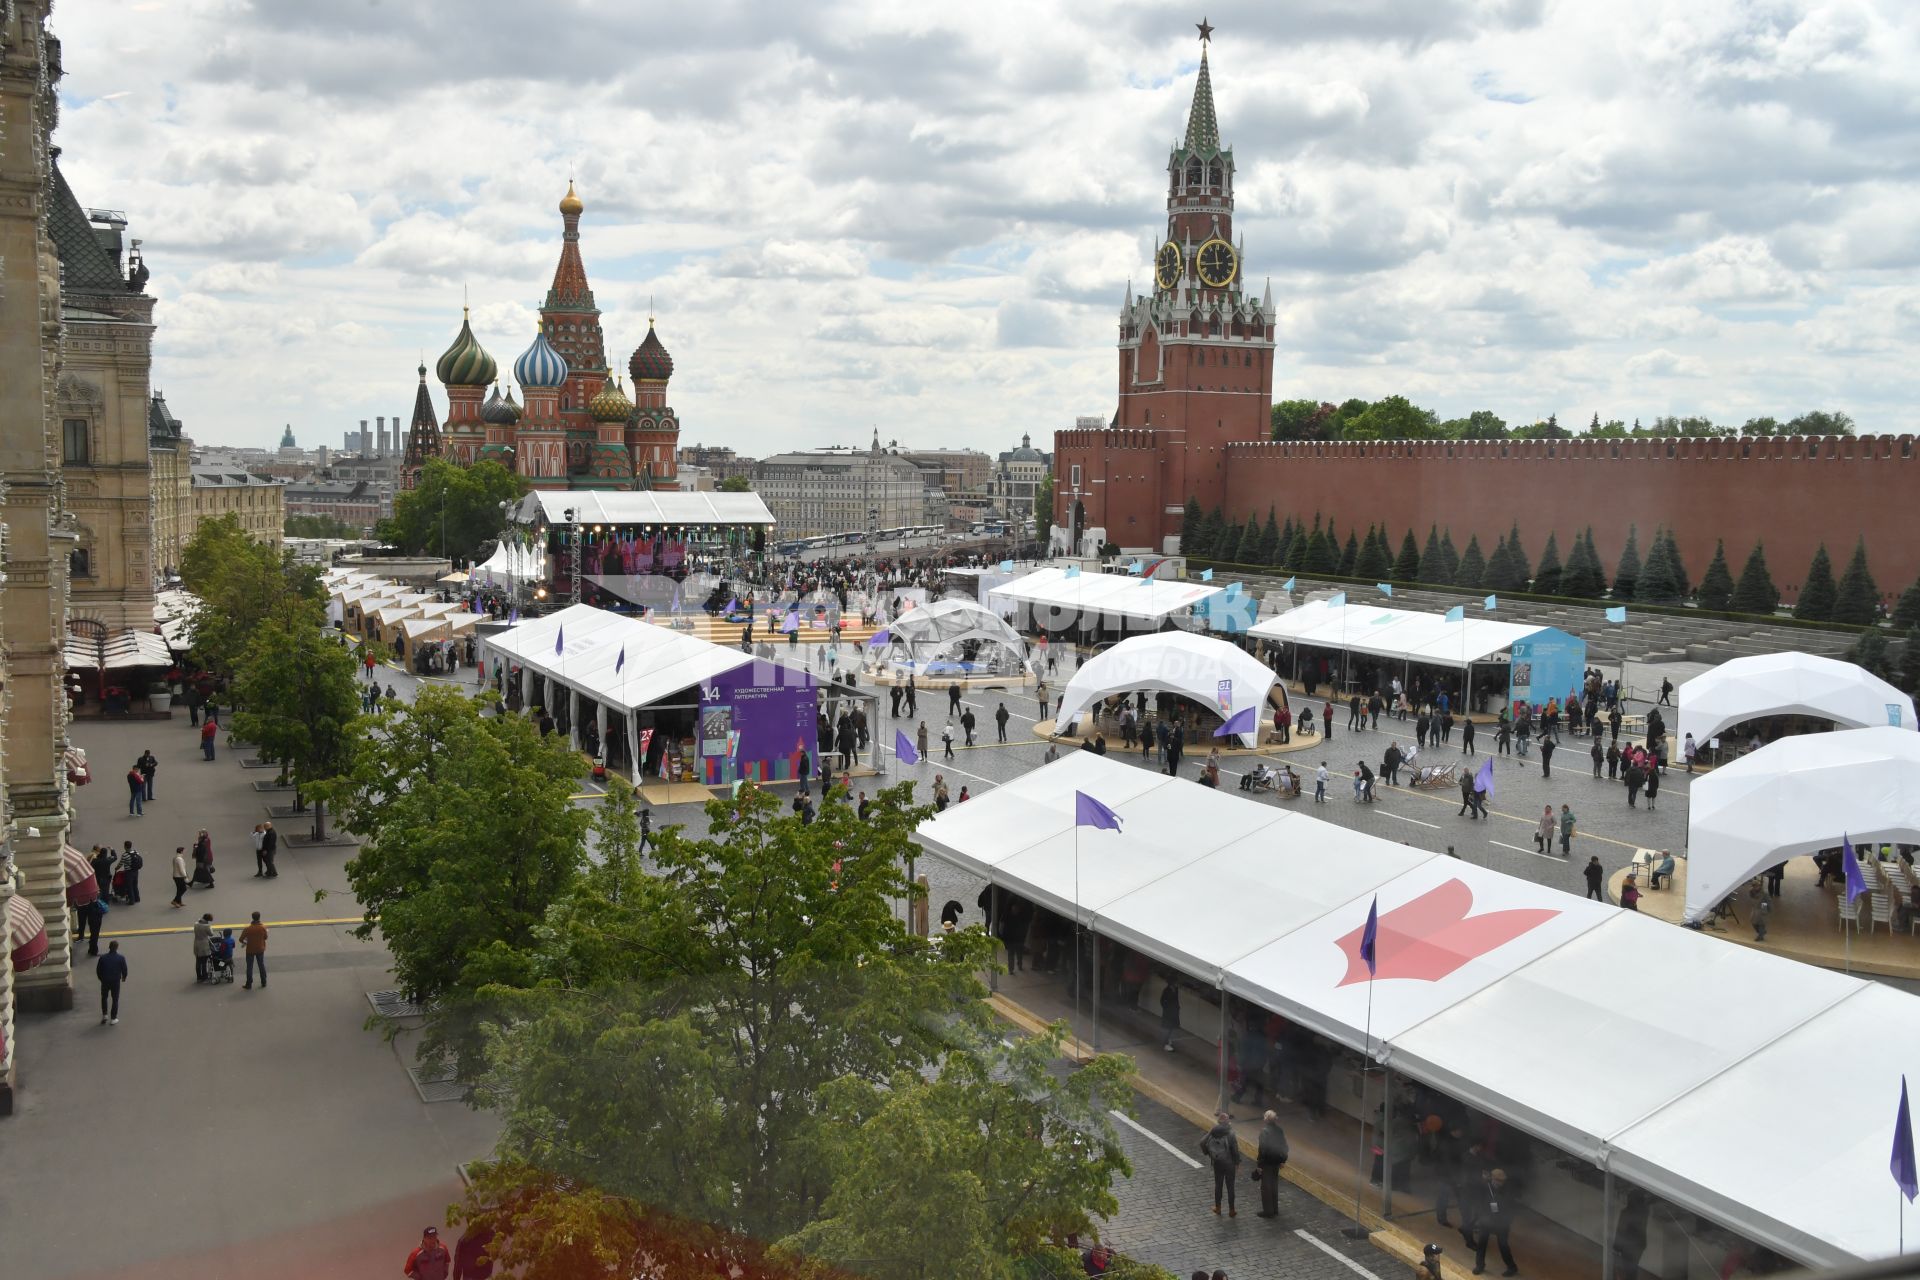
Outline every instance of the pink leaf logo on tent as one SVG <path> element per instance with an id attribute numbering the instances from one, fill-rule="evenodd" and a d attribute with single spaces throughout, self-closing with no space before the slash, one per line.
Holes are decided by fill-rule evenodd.
<path id="1" fill-rule="evenodd" d="M 1508 909 L 1470 916 L 1474 896 L 1465 881 L 1455 878 L 1378 917 L 1377 979 L 1397 978 L 1433 982 L 1441 980 L 1472 960 L 1487 954 L 1560 914 L 1552 909 Z M 1356 927 L 1334 944 L 1348 957 L 1347 971 L 1337 987 L 1368 981 L 1368 966 L 1358 952 L 1364 927 Z"/>

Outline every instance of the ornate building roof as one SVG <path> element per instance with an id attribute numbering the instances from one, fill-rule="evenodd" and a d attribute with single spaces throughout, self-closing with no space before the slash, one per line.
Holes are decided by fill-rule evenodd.
<path id="1" fill-rule="evenodd" d="M 609 380 L 598 394 L 588 404 L 589 412 L 596 422 L 608 423 L 625 422 L 634 409 L 633 403 L 625 394 L 617 380 Z"/>
<path id="2" fill-rule="evenodd" d="M 1210 79 L 1207 50 L 1204 46 L 1184 141 L 1187 152 L 1205 157 L 1220 153 L 1222 149 Z"/>
<path id="3" fill-rule="evenodd" d="M 553 389 L 564 385 L 568 375 L 567 363 L 548 341 L 543 328 L 514 364 L 514 376 L 523 389 Z"/>
<path id="4" fill-rule="evenodd" d="M 671 378 L 674 368 L 673 359 L 659 339 L 650 320 L 648 333 L 630 359 L 629 371 L 635 383 L 648 382 L 664 383 Z"/>
<path id="5" fill-rule="evenodd" d="M 171 448 L 182 439 L 184 432 L 182 424 L 170 411 L 162 393 L 156 391 L 150 397 L 148 409 L 149 440 L 151 444 Z"/>
<path id="6" fill-rule="evenodd" d="M 62 286 L 64 291 L 125 292 L 128 286 L 117 261 L 101 244 L 94 227 L 69 186 L 56 160 L 51 166 L 51 189 L 47 212 L 47 230 L 55 243 L 62 268 Z"/>
<path id="7" fill-rule="evenodd" d="M 454 342 L 438 360 L 436 366 L 436 375 L 443 384 L 449 387 L 484 387 L 493 382 L 497 373 L 497 366 L 494 360 L 478 343 L 471 330 L 469 312 L 463 307 L 463 321 L 461 329 Z"/>
<path id="8" fill-rule="evenodd" d="M 409 430 L 405 459 L 407 466 L 421 466 L 427 458 L 440 457 L 442 452 L 438 421 L 427 382 L 427 367 L 422 363 L 416 368 L 419 381 Z"/>

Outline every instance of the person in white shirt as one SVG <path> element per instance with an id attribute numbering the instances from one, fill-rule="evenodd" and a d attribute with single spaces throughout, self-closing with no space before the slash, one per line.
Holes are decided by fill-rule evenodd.
<path id="1" fill-rule="evenodd" d="M 1316 772 L 1315 779 L 1316 783 L 1315 798 L 1315 803 L 1324 803 L 1326 799 L 1326 788 L 1331 776 L 1324 760 L 1319 766 Z"/>
<path id="2" fill-rule="evenodd" d="M 175 855 L 173 856 L 171 869 L 176 891 L 171 904 L 176 909 L 183 906 L 183 898 L 189 882 L 184 847 L 177 847 Z"/>

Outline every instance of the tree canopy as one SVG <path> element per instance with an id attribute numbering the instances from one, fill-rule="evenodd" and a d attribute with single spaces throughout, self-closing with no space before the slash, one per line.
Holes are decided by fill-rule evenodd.
<path id="1" fill-rule="evenodd" d="M 470 467 L 461 467 L 441 458 L 427 460 L 416 489 L 395 494 L 393 516 L 378 523 L 376 535 L 408 554 L 425 553 L 470 562 L 483 544 L 498 537 L 507 520 L 500 504 L 517 500 L 527 491 L 526 481 L 495 461 L 481 461 Z"/>
<path id="2" fill-rule="evenodd" d="M 1515 428 L 1493 410 L 1479 409 L 1464 416 L 1442 420 L 1433 410 L 1422 407 L 1396 393 L 1371 402 L 1352 398 L 1339 404 L 1312 398 L 1287 399 L 1274 404 L 1270 413 L 1273 440 L 1481 439 L 1569 439 L 1581 434 L 1598 439 L 1822 435 L 1854 435 L 1856 423 L 1844 412 L 1813 410 L 1782 420 L 1772 417 L 1752 417 L 1740 426 L 1720 425 L 1707 416 L 1657 416 L 1644 426 L 1637 416 L 1630 424 L 1616 417 L 1603 422 L 1597 411 L 1582 433 L 1560 426 L 1556 414 Z"/>
<path id="3" fill-rule="evenodd" d="M 338 638 L 305 619 L 268 618 L 256 628 L 232 686 L 235 734 L 257 745 L 262 758 L 285 763 L 297 788 L 332 778 L 346 768 L 360 708 L 355 654 Z M 325 838 L 325 803 L 314 808 L 314 838 Z"/>
<path id="4" fill-rule="evenodd" d="M 200 523 L 182 553 L 180 569 L 184 585 L 201 601 L 193 616 L 193 653 L 205 668 L 221 675 L 233 675 L 256 635 L 269 621 L 289 628 L 303 626 L 317 631 L 324 624 L 324 599 L 316 566 L 298 564 L 289 552 L 251 539 L 234 514 Z"/>

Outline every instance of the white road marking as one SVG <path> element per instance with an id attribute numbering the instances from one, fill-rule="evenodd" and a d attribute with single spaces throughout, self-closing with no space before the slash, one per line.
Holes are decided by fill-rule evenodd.
<path id="1" fill-rule="evenodd" d="M 1304 1229 L 1296 1229 L 1295 1235 L 1319 1249 L 1357 1274 L 1370 1280 L 1382 1280 L 1377 1274 L 1349 1258 Z"/>
<path id="2" fill-rule="evenodd" d="M 1202 1167 L 1201 1162 L 1190 1157 L 1167 1141 L 1117 1109 L 1111 1109 L 1110 1113 L 1113 1117 L 1142 1135 L 1196 1171 Z"/>
<path id="3" fill-rule="evenodd" d="M 1381 810 L 1380 815 L 1434 829 L 1441 829 L 1439 825 Z"/>
<path id="4" fill-rule="evenodd" d="M 1527 849 L 1497 841 L 1490 841 L 1489 843 L 1514 851 L 1541 858 L 1561 863 L 1570 862 L 1570 857 L 1549 853 L 1543 853 L 1533 849 Z"/>
<path id="5" fill-rule="evenodd" d="M 1537 855 L 1537 851 L 1507 844 L 1499 841 L 1491 840 L 1488 843 L 1514 851 Z"/>

